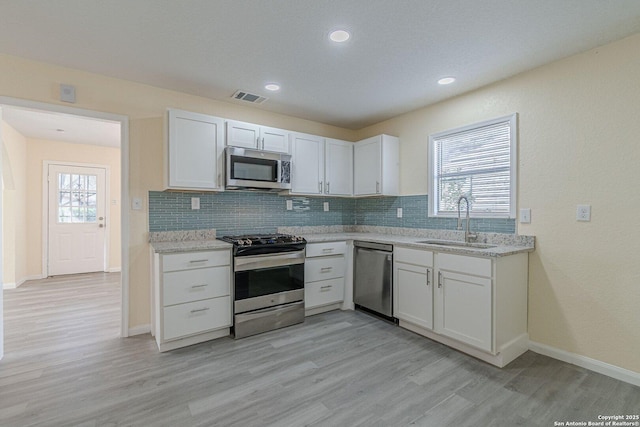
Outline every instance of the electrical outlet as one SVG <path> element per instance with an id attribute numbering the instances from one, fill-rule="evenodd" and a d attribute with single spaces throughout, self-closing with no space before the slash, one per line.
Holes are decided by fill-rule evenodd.
<path id="1" fill-rule="evenodd" d="M 589 205 L 577 205 L 576 214 L 576 220 L 579 221 L 590 221 L 591 213 L 591 206 Z"/>
<path id="2" fill-rule="evenodd" d="M 330 211 L 329 210 L 329 202 L 323 202 L 323 210 L 326 212 Z"/>
<path id="3" fill-rule="evenodd" d="M 289 210 L 293 210 L 293 201 L 291 200 L 286 200 L 286 210 L 291 211 Z"/>
<path id="4" fill-rule="evenodd" d="M 198 197 L 192 197 L 191 200 L 191 208 L 192 210 L 196 210 L 200 209 L 200 198 Z"/>
<path id="5" fill-rule="evenodd" d="M 399 207 L 398 209 L 397 207 L 397 218 L 402 218 L 403 216 L 403 208 Z"/>
<path id="6" fill-rule="evenodd" d="M 520 223 L 525 224 L 531 223 L 531 209 L 529 208 L 522 208 L 524 209 L 520 209 Z"/>

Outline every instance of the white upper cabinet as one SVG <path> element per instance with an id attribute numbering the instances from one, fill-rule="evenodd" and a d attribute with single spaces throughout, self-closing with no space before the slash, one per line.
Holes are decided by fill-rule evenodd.
<path id="1" fill-rule="evenodd" d="M 318 136 L 298 133 L 292 133 L 292 187 L 291 192 L 298 194 L 352 196 L 353 150 L 353 143 L 334 139 L 326 139 Z"/>
<path id="2" fill-rule="evenodd" d="M 292 142 L 292 168 L 291 175 L 292 193 L 309 194 L 323 194 L 324 190 L 324 139 L 318 136 L 298 133 L 293 133 L 291 138 Z"/>
<path id="3" fill-rule="evenodd" d="M 350 196 L 353 194 L 353 143 L 345 141 L 326 138 L 325 141 L 325 194 L 331 195 Z"/>
<path id="4" fill-rule="evenodd" d="M 275 128 L 260 126 L 260 135 L 261 149 L 267 151 L 290 153 L 289 132 L 285 130 Z"/>
<path id="5" fill-rule="evenodd" d="M 180 110 L 170 109 L 168 113 L 168 146 L 166 187 L 173 189 L 223 190 L 222 169 L 222 158 L 224 145 L 224 119 Z"/>
<path id="6" fill-rule="evenodd" d="M 244 148 L 286 153 L 290 153 L 289 132 L 285 130 L 236 121 L 227 120 L 226 125 L 226 145 Z"/>
<path id="7" fill-rule="evenodd" d="M 354 145 L 354 195 L 358 196 L 377 195 L 385 195 L 394 196 L 399 194 L 399 142 L 398 138 L 387 135 L 379 135 L 360 141 Z"/>

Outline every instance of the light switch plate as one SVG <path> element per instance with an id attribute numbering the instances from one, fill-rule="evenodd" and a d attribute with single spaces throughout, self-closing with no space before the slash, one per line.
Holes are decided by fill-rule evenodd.
<path id="1" fill-rule="evenodd" d="M 397 208 L 397 218 L 402 218 L 403 216 L 403 208 L 399 208 L 401 207 Z"/>
<path id="2" fill-rule="evenodd" d="M 524 209 L 520 209 L 520 223 L 526 224 L 531 223 L 531 209 L 529 208 L 522 208 Z"/>
<path id="3" fill-rule="evenodd" d="M 293 210 L 293 201 L 291 200 L 286 200 L 286 210 Z"/>
<path id="4" fill-rule="evenodd" d="M 579 221 L 586 221 L 584 222 L 590 221 L 591 213 L 591 206 L 589 205 L 577 205 L 576 214 L 576 220 Z"/>
<path id="5" fill-rule="evenodd" d="M 329 202 L 323 202 L 323 210 L 326 212 L 330 211 L 329 210 Z"/>
<path id="6" fill-rule="evenodd" d="M 131 201 L 131 209 L 134 210 L 142 210 L 142 199 L 138 197 L 133 197 Z"/>
<path id="7" fill-rule="evenodd" d="M 200 198 L 198 197 L 192 197 L 191 200 L 191 208 L 192 210 L 196 210 L 200 209 Z"/>

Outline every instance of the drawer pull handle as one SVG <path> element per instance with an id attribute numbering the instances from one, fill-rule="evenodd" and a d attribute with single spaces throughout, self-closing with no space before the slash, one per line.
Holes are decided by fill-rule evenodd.
<path id="1" fill-rule="evenodd" d="M 322 251 L 325 252 L 330 252 L 334 250 L 334 248 L 323 248 Z"/>
<path id="2" fill-rule="evenodd" d="M 194 260 L 188 261 L 191 263 L 199 263 L 206 262 L 209 260 L 207 259 L 197 259 L 199 260 Z"/>
<path id="3" fill-rule="evenodd" d="M 327 285 L 325 286 L 321 286 L 321 292 L 327 291 L 331 289 L 332 287 L 332 285 Z"/>
<path id="4" fill-rule="evenodd" d="M 207 284 L 201 284 L 199 285 L 195 285 L 191 286 L 192 289 L 201 288 L 208 286 Z"/>
<path id="5" fill-rule="evenodd" d="M 209 309 L 210 308 L 206 307 L 204 308 L 203 308 L 191 310 L 191 314 L 194 314 L 200 312 L 208 311 Z"/>
<path id="6" fill-rule="evenodd" d="M 327 272 L 331 271 L 333 267 L 323 267 L 319 270 L 322 272 Z"/>

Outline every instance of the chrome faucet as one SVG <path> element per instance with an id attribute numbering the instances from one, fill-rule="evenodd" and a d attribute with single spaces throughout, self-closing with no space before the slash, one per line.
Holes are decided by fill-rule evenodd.
<path id="1" fill-rule="evenodd" d="M 464 199 L 466 203 L 466 225 L 465 238 L 465 242 L 468 243 L 477 239 L 477 233 L 470 233 L 470 207 L 468 198 L 465 196 L 460 196 L 457 203 L 457 211 L 458 215 L 457 230 L 462 230 L 461 207 L 461 203 Z"/>

